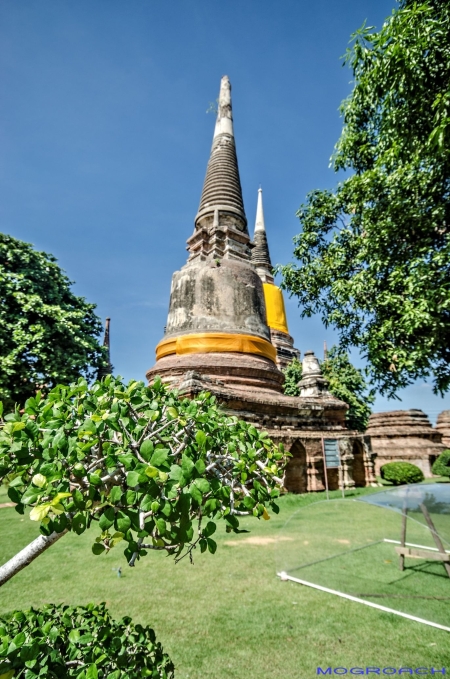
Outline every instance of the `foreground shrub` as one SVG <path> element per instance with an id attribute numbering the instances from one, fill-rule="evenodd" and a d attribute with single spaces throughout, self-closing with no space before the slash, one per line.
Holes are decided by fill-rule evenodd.
<path id="1" fill-rule="evenodd" d="M 172 679 L 174 668 L 170 659 L 156 640 L 154 631 L 148 627 L 133 624 L 129 617 L 115 622 L 110 616 L 104 604 L 96 605 L 91 604 L 87 606 L 48 605 L 41 608 L 15 612 L 6 618 L 0 618 L 0 676 L 9 679 L 16 677 L 51 679 L 137 679 L 148 677 L 155 679 Z"/>
<path id="2" fill-rule="evenodd" d="M 179 559 L 197 549 L 214 553 L 217 545 L 212 536 L 218 519 L 223 519 L 228 531 L 239 531 L 239 517 L 246 515 L 269 519 L 268 509 L 279 512 L 275 500 L 280 493 L 282 471 L 287 458 L 282 449 L 275 446 L 265 433 L 246 423 L 224 414 L 210 394 L 201 394 L 194 400 L 180 399 L 157 379 L 151 388 L 135 380 L 126 385 L 110 375 L 90 388 L 84 380 L 68 387 L 59 385 L 44 398 L 39 394 L 27 400 L 23 411 L 7 415 L 0 429 L 0 479 L 7 478 L 9 486 L 8 494 L 20 514 L 30 506 L 30 519 L 40 522 L 41 534 L 50 536 L 70 530 L 80 535 L 92 524 L 98 528 L 92 550 L 97 555 L 106 553 L 120 543 L 125 546 L 125 556 L 131 566 L 149 550 L 163 550 Z"/>
<path id="3" fill-rule="evenodd" d="M 450 448 L 442 452 L 439 456 L 434 463 L 432 467 L 432 473 L 439 476 L 445 476 L 450 477 Z"/>
<path id="4" fill-rule="evenodd" d="M 423 473 L 420 468 L 413 464 L 408 462 L 390 462 L 383 465 L 380 470 L 381 478 L 395 485 L 418 483 L 422 482 L 424 479 Z"/>

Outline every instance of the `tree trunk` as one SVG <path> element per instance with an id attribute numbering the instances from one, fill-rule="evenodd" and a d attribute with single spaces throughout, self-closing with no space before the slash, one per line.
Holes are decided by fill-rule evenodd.
<path id="1" fill-rule="evenodd" d="M 67 529 L 59 533 L 54 532 L 49 536 L 40 535 L 23 549 L 2 566 L 0 566 L 0 587 L 16 574 L 31 563 L 36 558 L 67 533 Z"/>

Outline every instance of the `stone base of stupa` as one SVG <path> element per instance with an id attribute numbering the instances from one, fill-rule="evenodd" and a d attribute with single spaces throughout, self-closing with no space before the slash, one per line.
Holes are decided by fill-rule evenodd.
<path id="1" fill-rule="evenodd" d="M 345 414 L 348 406 L 329 394 L 312 397 L 290 397 L 282 393 L 282 375 L 270 360 L 251 355 L 210 353 L 206 354 L 171 355 L 160 359 L 146 375 L 150 383 L 158 375 L 182 396 L 194 398 L 204 390 L 214 395 L 228 413 L 253 424 L 267 432 L 274 442 L 283 444 L 291 454 L 285 477 L 285 487 L 290 492 L 325 491 L 325 480 L 323 454 L 323 439 L 337 440 L 342 466 L 338 469 L 329 469 L 327 476 L 329 489 L 350 488 L 376 484 L 373 456 L 370 446 L 370 439 L 359 432 L 348 430 L 345 424 Z"/>

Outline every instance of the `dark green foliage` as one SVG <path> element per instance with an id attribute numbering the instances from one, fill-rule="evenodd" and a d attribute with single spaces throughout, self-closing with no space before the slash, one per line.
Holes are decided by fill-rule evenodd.
<path id="1" fill-rule="evenodd" d="M 438 476 L 444 476 L 450 477 L 450 450 L 448 449 L 443 451 L 435 461 L 432 467 L 432 473 Z"/>
<path id="2" fill-rule="evenodd" d="M 354 73 L 354 89 L 341 108 L 345 124 L 333 160 L 335 171 L 350 170 L 350 175 L 336 186 L 335 191 L 313 190 L 298 212 L 302 231 L 294 240 L 296 263 L 281 267 L 285 288 L 298 297 L 304 317 L 319 312 L 324 323 L 338 329 L 341 350 L 357 346 L 368 362 L 372 382 L 384 393 L 390 395 L 419 378 L 433 377 L 435 391 L 443 394 L 450 386 L 450 180 L 450 3 L 446 0 L 402 1 L 378 32 L 365 26 L 355 33 L 345 60 Z"/>
<path id="3" fill-rule="evenodd" d="M 68 529 L 80 535 L 93 523 L 99 532 L 92 547 L 94 555 L 105 554 L 121 542 L 126 545 L 124 554 L 131 565 L 150 549 L 163 550 L 179 559 L 197 548 L 214 553 L 217 545 L 212 537 L 216 529 L 215 519 L 223 518 L 228 531 L 239 532 L 239 516 L 248 514 L 268 519 L 266 506 L 278 511 L 275 501 L 280 492 L 282 470 L 287 458 L 282 449 L 275 447 L 265 433 L 246 423 L 224 415 L 212 396 L 204 394 L 193 400 L 180 400 L 157 379 L 151 388 L 135 380 L 126 385 L 110 375 L 90 388 L 83 379 L 68 387 L 59 385 L 43 399 L 40 394 L 27 400 L 24 411 L 7 415 L 0 431 L 0 479 L 8 477 L 9 496 L 20 513 L 31 506 L 30 519 L 40 522 L 43 535 Z"/>
<path id="4" fill-rule="evenodd" d="M 133 624 L 130 617 L 115 622 L 110 616 L 104 604 L 97 605 L 91 604 L 86 606 L 47 605 L 42 608 L 15 612 L 5 618 L 0 618 L 0 676 L 5 679 L 17 677 L 52 679 L 137 679 L 148 677 L 155 679 L 172 679 L 174 668 L 172 662 L 155 638 L 155 633 L 151 628 Z"/>
<path id="5" fill-rule="evenodd" d="M 369 390 L 361 370 L 354 367 L 351 363 L 346 352 L 340 351 L 338 347 L 333 347 L 329 350 L 327 359 L 321 363 L 322 374 L 327 380 L 330 393 L 348 404 L 349 408 L 346 414 L 346 420 L 348 428 L 365 431 L 371 411 L 371 406 L 375 400 L 374 390 Z M 302 364 L 295 358 L 284 371 L 285 376 L 284 393 L 293 396 L 299 396 L 299 389 L 297 385 L 302 376 Z"/>
<path id="6" fill-rule="evenodd" d="M 369 390 L 362 371 L 352 365 L 346 352 L 341 351 L 338 347 L 334 346 L 329 350 L 327 359 L 323 361 L 321 365 L 323 376 L 327 379 L 330 392 L 336 397 L 348 404 L 349 408 L 346 414 L 346 421 L 349 428 L 365 432 L 371 411 L 371 407 L 375 400 L 375 390 Z"/>
<path id="7" fill-rule="evenodd" d="M 95 305 L 86 302 L 84 298 L 75 296 L 70 289 L 71 282 L 56 263 L 56 259 L 47 253 L 35 251 L 31 245 L 0 233 L 0 397 L 8 408 L 23 401 L 40 388 L 47 390 L 62 382 L 69 382 L 83 376 L 90 379 L 104 360 L 104 352 L 97 339 L 101 329 L 101 320 L 94 314 Z"/>
<path id="8" fill-rule="evenodd" d="M 390 462 L 383 465 L 380 470 L 381 478 L 395 485 L 418 483 L 422 482 L 424 480 L 424 476 L 421 470 L 416 465 L 406 462 Z"/>
<path id="9" fill-rule="evenodd" d="M 283 371 L 285 378 L 283 386 L 284 393 L 289 396 L 298 396 L 299 394 L 298 382 L 302 379 L 302 363 L 295 357 Z"/>

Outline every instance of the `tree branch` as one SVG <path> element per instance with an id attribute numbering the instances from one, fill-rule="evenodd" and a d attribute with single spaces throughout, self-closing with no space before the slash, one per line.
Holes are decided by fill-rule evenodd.
<path id="1" fill-rule="evenodd" d="M 0 587 L 6 583 L 11 578 L 45 551 L 68 532 L 67 529 L 59 533 L 54 532 L 49 536 L 40 535 L 8 561 L 4 565 L 0 566 Z"/>

